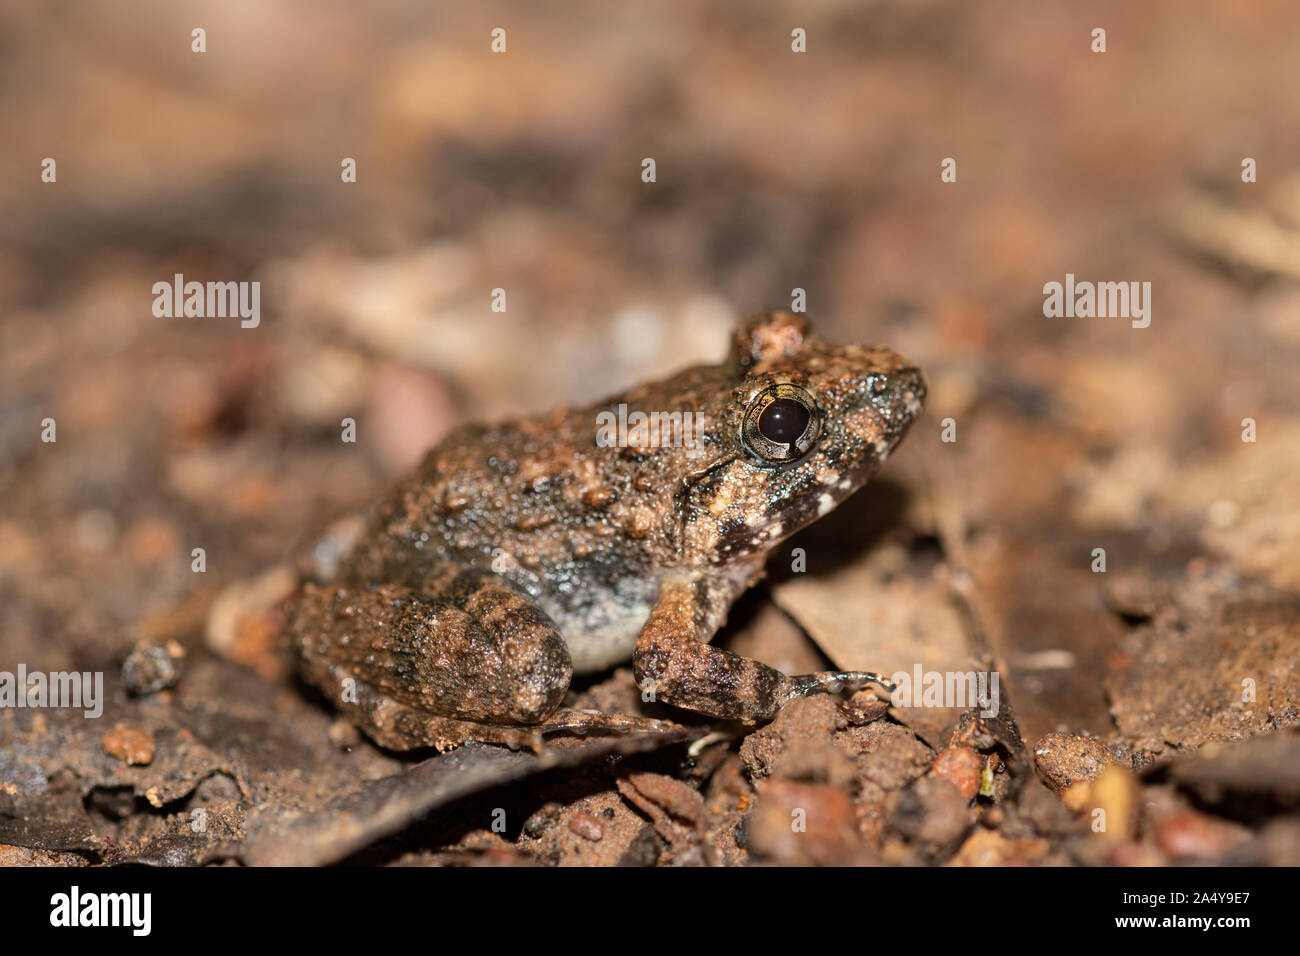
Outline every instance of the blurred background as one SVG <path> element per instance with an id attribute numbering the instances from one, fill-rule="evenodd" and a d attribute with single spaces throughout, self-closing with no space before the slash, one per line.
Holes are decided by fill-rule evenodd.
<path id="1" fill-rule="evenodd" d="M 1300 99 L 1300 7 L 1288 2 L 966 3 L 931 0 L 530 4 L 290 1 L 274 3 L 132 2 L 0 3 L 0 643 L 4 659 L 49 668 L 102 666 L 141 636 L 197 629 L 217 589 L 284 559 L 311 529 L 370 496 L 459 422 L 592 399 L 689 363 L 718 361 L 733 321 L 756 308 L 783 308 L 803 288 L 810 318 L 831 339 L 889 344 L 927 370 L 931 404 L 882 479 L 900 563 L 873 569 L 853 626 L 894 605 L 898 624 L 926 591 L 901 572 L 935 556 L 969 584 L 989 648 L 1009 669 L 1027 741 L 1058 726 L 1112 736 L 1139 750 L 1195 744 L 1218 729 L 1155 717 L 1149 686 L 1182 687 L 1182 673 L 1132 672 L 1158 658 L 1127 642 L 1189 579 L 1206 581 L 1198 607 L 1214 610 L 1251 581 L 1275 595 L 1300 588 Z M 1191 670 L 1251 649 L 1239 630 L 1187 660 L 1187 686 L 1239 686 L 1241 667 L 1256 668 L 1274 696 L 1248 731 L 1295 719 L 1297 619 L 1284 613 L 1255 660 L 1209 677 Z M 1042 286 L 1065 277 L 1152 282 L 1152 322 L 1044 318 Z M 154 317 L 152 285 L 177 273 L 196 281 L 261 281 L 261 323 Z M 826 597 L 790 587 L 777 602 L 813 620 Z M 1105 586 L 1089 568 L 1096 546 L 1109 551 Z M 338 441 L 343 417 L 358 421 L 357 445 Z M 207 575 L 190 572 L 190 549 L 207 549 Z M 957 443 L 939 442 L 940 421 L 957 421 Z M 40 442 L 43 418 L 57 420 L 57 444 Z M 1244 417 L 1257 420 L 1258 443 L 1240 441 Z M 957 160 L 957 182 L 940 182 L 943 158 Z M 43 158 L 57 160 L 57 183 L 41 181 Z M 791 52 L 792 29 L 806 30 L 807 53 Z M 1242 183 L 1243 158 L 1257 161 L 1258 182 Z M 1091 52 L 1093 28 L 1106 29 L 1107 52 Z M 1125 688 L 1142 685 L 1144 703 L 1125 707 Z M 506 289 L 507 311 L 491 311 L 492 289 Z M 643 158 L 655 159 L 657 182 L 641 182 Z M 495 27 L 506 30 L 506 53 L 490 50 Z M 351 157 L 357 182 L 341 182 L 340 162 Z M 196 27 L 206 30 L 206 53 L 191 52 Z"/>

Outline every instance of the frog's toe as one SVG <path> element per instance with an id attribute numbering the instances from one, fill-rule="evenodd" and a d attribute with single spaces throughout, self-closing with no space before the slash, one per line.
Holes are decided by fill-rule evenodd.
<path id="1" fill-rule="evenodd" d="M 680 725 L 671 721 L 620 714 L 613 714 L 590 710 L 562 709 L 552 714 L 541 724 L 540 729 L 543 734 L 570 733 L 581 735 L 598 734 L 662 733 L 680 728 Z"/>
<path id="2" fill-rule="evenodd" d="M 872 684 L 878 685 L 891 692 L 895 685 L 879 674 L 872 672 L 838 671 L 791 676 L 787 678 L 786 700 L 808 696 L 815 693 L 850 691 L 860 690 Z"/>

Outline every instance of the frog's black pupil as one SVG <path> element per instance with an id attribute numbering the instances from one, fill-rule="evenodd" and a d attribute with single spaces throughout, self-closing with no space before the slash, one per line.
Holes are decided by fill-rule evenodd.
<path id="1" fill-rule="evenodd" d="M 788 444 L 797 440 L 807 428 L 810 416 L 809 410 L 796 400 L 788 398 L 779 398 L 772 401 L 761 414 L 758 421 L 758 430 L 765 439 L 780 444 Z"/>

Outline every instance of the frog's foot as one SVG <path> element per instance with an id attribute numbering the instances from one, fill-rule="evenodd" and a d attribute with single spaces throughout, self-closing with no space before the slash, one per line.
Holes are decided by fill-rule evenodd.
<path id="1" fill-rule="evenodd" d="M 558 711 L 546 719 L 539 728 L 542 734 L 570 733 L 583 736 L 598 734 L 608 734 L 623 735 L 641 733 L 662 733 L 682 726 L 671 721 L 660 720 L 620 714 L 612 714 L 589 710 L 566 709 Z"/>
<path id="2" fill-rule="evenodd" d="M 893 692 L 895 685 L 881 675 L 871 672 L 837 671 L 791 676 L 786 678 L 786 702 L 793 699 L 823 692 L 836 693 L 843 691 L 852 692 L 863 689 L 869 685 L 875 684 Z"/>

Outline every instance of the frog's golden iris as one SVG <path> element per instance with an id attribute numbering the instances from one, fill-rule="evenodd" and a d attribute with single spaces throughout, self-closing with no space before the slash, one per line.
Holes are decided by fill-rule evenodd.
<path id="1" fill-rule="evenodd" d="M 814 397 L 807 390 L 791 384 L 777 384 L 768 387 L 758 394 L 746 409 L 742 427 L 742 437 L 747 450 L 765 462 L 781 465 L 801 458 L 811 449 L 822 431 L 822 414 Z"/>

